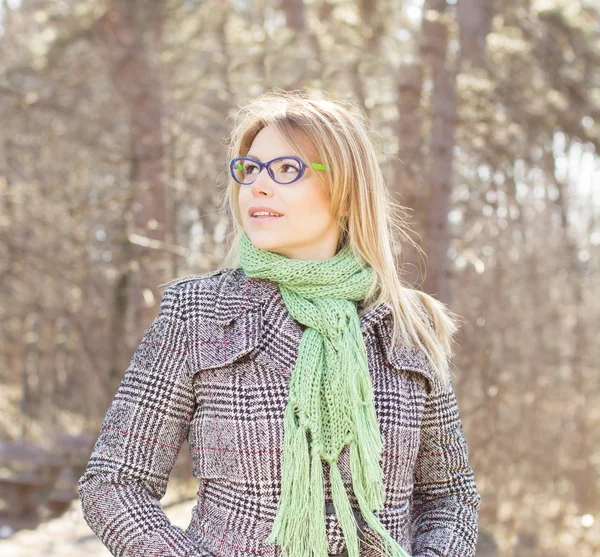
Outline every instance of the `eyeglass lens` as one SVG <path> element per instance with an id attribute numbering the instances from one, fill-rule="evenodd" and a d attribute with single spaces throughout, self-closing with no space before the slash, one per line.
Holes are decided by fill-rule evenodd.
<path id="1" fill-rule="evenodd" d="M 296 179 L 301 170 L 300 164 L 295 159 L 279 159 L 270 163 L 270 169 L 276 181 L 280 183 L 290 183 Z M 236 178 L 241 182 L 248 184 L 253 183 L 259 173 L 260 169 L 259 165 L 254 160 L 245 158 L 235 162 L 233 169 Z"/>

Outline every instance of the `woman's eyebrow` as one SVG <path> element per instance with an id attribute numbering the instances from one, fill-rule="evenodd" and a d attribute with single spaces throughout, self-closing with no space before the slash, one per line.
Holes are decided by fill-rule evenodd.
<path id="1" fill-rule="evenodd" d="M 249 158 L 253 159 L 257 161 L 262 162 L 261 159 L 253 155 L 249 154 L 247 154 L 246 157 Z M 283 155 L 280 157 L 273 157 L 276 158 L 281 158 L 290 155 Z"/>

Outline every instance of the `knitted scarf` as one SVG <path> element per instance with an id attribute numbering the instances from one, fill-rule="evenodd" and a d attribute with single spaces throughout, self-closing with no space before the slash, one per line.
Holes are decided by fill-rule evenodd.
<path id="1" fill-rule="evenodd" d="M 383 444 L 377 421 L 365 347 L 356 306 L 357 301 L 363 300 L 374 278 L 374 271 L 362 258 L 355 257 L 347 243 L 332 257 L 325 260 L 298 260 L 255 247 L 245 232 L 239 243 L 239 263 L 248 277 L 272 280 L 277 283 L 283 300 L 291 316 L 306 327 L 300 340 L 298 357 L 290 380 L 288 400 L 284 415 L 284 446 L 281 493 L 274 525 L 267 542 L 280 545 L 283 555 L 290 557 L 328 557 L 328 539 L 325 527 L 325 504 L 322 461 L 328 464 L 333 504 L 345 539 L 349 557 L 359 557 L 357 523 L 338 465 L 338 457 L 343 448 L 348 445 L 353 490 L 365 523 L 382 538 L 386 556 L 410 557 L 385 529 L 374 512 L 382 508 L 385 497 L 380 460 Z"/>

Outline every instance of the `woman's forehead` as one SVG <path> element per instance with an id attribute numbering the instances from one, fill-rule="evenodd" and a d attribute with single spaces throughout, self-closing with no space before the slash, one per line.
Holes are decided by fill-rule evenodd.
<path id="1" fill-rule="evenodd" d="M 247 156 L 253 157 L 262 162 L 276 157 L 296 154 L 296 150 L 284 134 L 273 125 L 269 125 L 260 130 L 254 139 L 248 151 Z M 299 147 L 310 157 L 314 157 L 316 152 L 313 143 L 309 138 L 306 133 L 299 130 L 289 130 Z"/>

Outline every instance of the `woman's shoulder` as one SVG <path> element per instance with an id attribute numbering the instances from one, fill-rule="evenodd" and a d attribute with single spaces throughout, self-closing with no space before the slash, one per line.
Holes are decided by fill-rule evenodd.
<path id="1" fill-rule="evenodd" d="M 185 300 L 198 302 L 204 300 L 208 302 L 213 302 L 232 288 L 234 283 L 240 283 L 240 268 L 224 267 L 201 274 L 183 276 L 172 280 L 166 283 L 164 293 L 179 296 L 182 301 Z"/>
<path id="2" fill-rule="evenodd" d="M 225 267 L 199 275 L 184 276 L 169 282 L 165 291 L 175 295 L 179 298 L 182 312 L 186 318 L 202 318 L 217 322 L 227 322 L 242 313 L 256 307 L 267 297 L 271 294 L 276 285 L 267 281 L 249 279 L 241 267 Z"/>
<path id="3" fill-rule="evenodd" d="M 206 288 L 218 283 L 239 269 L 228 267 L 223 267 L 203 274 L 182 276 L 165 283 L 166 290 L 183 290 L 191 287 Z M 181 286 L 186 284 L 185 288 Z"/>

